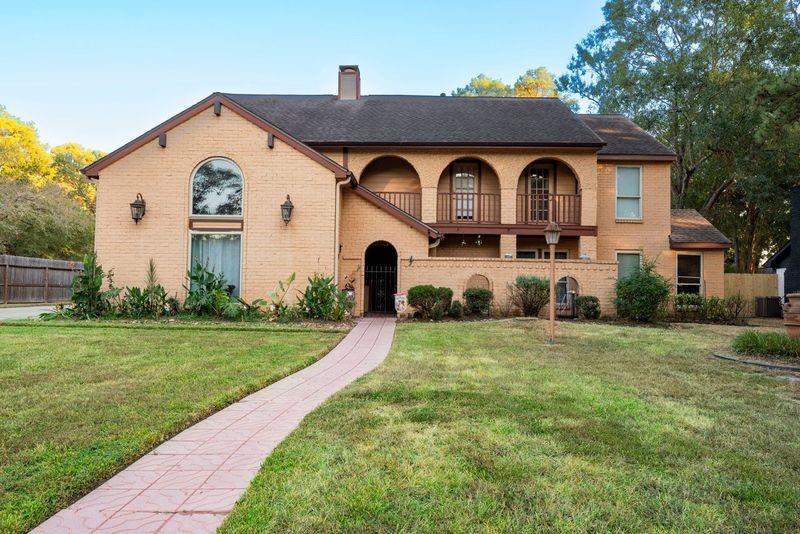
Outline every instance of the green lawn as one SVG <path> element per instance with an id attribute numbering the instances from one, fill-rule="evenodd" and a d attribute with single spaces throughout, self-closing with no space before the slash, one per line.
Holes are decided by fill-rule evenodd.
<path id="1" fill-rule="evenodd" d="M 223 526 L 223 532 L 302 531 L 741 531 L 798 531 L 800 527 L 800 406 L 797 387 L 775 375 L 709 357 L 712 349 L 727 348 L 736 327 L 685 325 L 664 329 L 592 324 L 559 324 L 559 346 L 544 346 L 545 322 L 504 321 L 476 323 L 406 324 L 399 326 L 393 350 L 385 363 L 313 412 L 292 435 L 273 452 L 245 496 Z"/>
<path id="2" fill-rule="evenodd" d="M 0 326 L 0 532 L 25 531 L 92 489 L 167 438 L 235 400 L 315 361 L 342 337 L 342 332 L 314 330 L 294 331 L 271 328 L 202 327 L 118 327 L 81 325 Z"/>

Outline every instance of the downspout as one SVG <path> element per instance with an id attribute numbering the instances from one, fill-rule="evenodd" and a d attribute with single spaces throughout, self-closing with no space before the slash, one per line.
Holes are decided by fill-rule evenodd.
<path id="1" fill-rule="evenodd" d="M 357 183 L 353 174 L 349 172 L 345 180 L 337 182 L 336 186 L 335 209 L 335 223 L 334 246 L 334 281 L 337 285 L 339 282 L 339 251 L 340 245 L 339 241 L 340 231 L 340 222 L 341 188 L 345 185 L 350 185 L 351 188 L 355 188 Z"/>

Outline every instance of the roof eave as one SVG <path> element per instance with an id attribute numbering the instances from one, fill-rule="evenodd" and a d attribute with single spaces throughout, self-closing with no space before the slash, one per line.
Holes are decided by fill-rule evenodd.
<path id="1" fill-rule="evenodd" d="M 165 133 L 209 108 L 218 104 L 223 105 L 251 123 L 274 135 L 278 139 L 293 147 L 332 171 L 337 178 L 346 178 L 349 171 L 335 161 L 248 110 L 225 95 L 220 93 L 213 93 L 204 99 L 163 122 L 155 127 L 89 165 L 81 169 L 81 172 L 89 178 L 99 179 L 99 172 L 103 169 Z"/>
<path id="2" fill-rule="evenodd" d="M 733 245 L 730 242 L 726 243 L 703 241 L 690 242 L 682 241 L 673 241 L 672 237 L 670 237 L 670 249 L 675 250 L 724 250 L 729 248 Z"/>
<path id="3" fill-rule="evenodd" d="M 598 161 L 611 161 L 615 160 L 622 161 L 658 161 L 673 162 L 677 160 L 677 156 L 673 154 L 621 154 L 598 153 Z"/>

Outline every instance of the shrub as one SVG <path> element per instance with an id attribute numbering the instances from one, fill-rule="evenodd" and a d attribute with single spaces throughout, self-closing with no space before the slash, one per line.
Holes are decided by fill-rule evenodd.
<path id="1" fill-rule="evenodd" d="M 131 317 L 151 317 L 155 318 L 177 312 L 177 308 L 173 308 L 173 302 L 168 296 L 164 287 L 159 284 L 154 261 L 151 257 L 149 261 L 145 288 L 141 289 L 137 287 L 128 287 L 120 305 L 120 312 Z"/>
<path id="2" fill-rule="evenodd" d="M 725 298 L 713 297 L 707 297 L 697 294 L 678 294 L 673 297 L 674 318 L 679 321 L 690 321 L 735 324 L 741 323 L 745 300 L 741 295 L 733 295 Z"/>
<path id="3" fill-rule="evenodd" d="M 410 288 L 408 292 L 408 303 L 414 307 L 416 315 L 422 319 L 429 319 L 438 320 L 442 318 L 445 312 L 449 310 L 451 303 L 453 294 L 451 289 L 446 287 L 435 287 L 431 285 L 418 285 Z"/>
<path id="4" fill-rule="evenodd" d="M 449 309 L 448 314 L 451 318 L 458 319 L 462 319 L 464 316 L 464 308 L 460 301 L 454 300 L 451 304 Z"/>
<path id="5" fill-rule="evenodd" d="M 270 320 L 277 320 L 286 315 L 287 313 L 288 306 L 285 302 L 285 298 L 291 286 L 295 279 L 295 274 L 294 272 L 285 280 L 280 280 L 277 287 L 268 295 L 270 301 L 268 309 Z"/>
<path id="6" fill-rule="evenodd" d="M 308 285 L 305 290 L 300 293 L 299 305 L 304 315 L 308 318 L 335 321 L 340 321 L 346 318 L 349 313 L 349 304 L 346 292 L 338 288 L 332 277 L 327 277 L 317 274 L 308 279 Z"/>
<path id="7" fill-rule="evenodd" d="M 209 270 L 203 265 L 196 263 L 187 274 L 189 285 L 183 287 L 188 291 L 184 304 L 185 311 L 200 315 L 222 316 L 225 308 L 231 299 L 230 295 L 227 290 L 227 285 L 222 274 L 217 274 Z"/>
<path id="8" fill-rule="evenodd" d="M 670 284 L 664 277 L 655 272 L 655 266 L 653 262 L 644 260 L 642 268 L 638 272 L 617 281 L 615 303 L 619 317 L 630 320 L 642 322 L 650 322 L 663 317 L 670 294 Z"/>
<path id="9" fill-rule="evenodd" d="M 488 316 L 490 311 L 491 304 L 493 300 L 493 294 L 491 290 L 483 288 L 468 288 L 463 292 L 463 296 L 465 303 L 466 313 L 483 316 Z"/>
<path id="10" fill-rule="evenodd" d="M 238 297 L 233 296 L 222 306 L 222 313 L 226 318 L 243 321 L 250 321 L 259 319 L 263 314 L 262 310 L 267 303 L 262 299 L 256 299 L 250 303 Z"/>
<path id="11" fill-rule="evenodd" d="M 549 300 L 549 280 L 528 275 L 521 275 L 516 278 L 515 283 L 509 284 L 508 289 L 511 301 L 521 310 L 525 316 L 537 316 L 540 312 L 542 308 Z"/>
<path id="12" fill-rule="evenodd" d="M 92 253 L 84 258 L 84 267 L 80 274 L 73 280 L 71 301 L 73 306 L 64 310 L 64 315 L 82 319 L 102 316 L 112 311 L 114 299 L 120 295 L 120 289 L 113 286 L 113 274 L 110 270 L 107 275 L 97 261 L 96 254 Z M 103 289 L 104 282 L 108 282 L 108 289 Z"/>
<path id="13" fill-rule="evenodd" d="M 796 360 L 800 360 L 800 340 L 791 338 L 784 333 L 774 332 L 751 332 L 740 333 L 734 340 L 733 345 L 733 349 L 740 354 L 750 356 L 772 357 Z"/>
<path id="14" fill-rule="evenodd" d="M 580 295 L 575 297 L 575 305 L 577 310 L 578 318 L 583 319 L 594 320 L 600 318 L 601 310 L 599 300 L 596 296 L 586 295 Z"/>

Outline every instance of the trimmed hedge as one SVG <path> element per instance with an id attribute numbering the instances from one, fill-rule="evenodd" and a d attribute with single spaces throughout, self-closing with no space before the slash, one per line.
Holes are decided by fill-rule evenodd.
<path id="1" fill-rule="evenodd" d="M 600 318 L 601 310 L 599 300 L 596 296 L 586 295 L 580 295 L 575 298 L 575 304 L 577 312 L 579 318 L 583 319 L 594 320 Z"/>
<path id="2" fill-rule="evenodd" d="M 468 288 L 463 293 L 463 297 L 465 301 L 465 313 L 484 316 L 488 316 L 493 298 L 493 294 L 491 290 L 483 288 Z"/>
<path id="3" fill-rule="evenodd" d="M 417 316 L 421 319 L 428 319 L 439 320 L 443 318 L 445 313 L 450 309 L 453 293 L 451 289 L 446 287 L 435 287 L 431 285 L 419 285 L 410 288 L 408 292 L 408 303 L 415 308 Z"/>
<path id="4" fill-rule="evenodd" d="M 664 317 L 669 300 L 671 287 L 667 279 L 655 272 L 654 262 L 645 261 L 639 271 L 617 281 L 615 305 L 620 318 L 641 322 L 651 322 Z"/>
<path id="5" fill-rule="evenodd" d="M 523 312 L 523 315 L 533 317 L 537 316 L 548 301 L 550 296 L 549 285 L 549 279 L 528 275 L 521 275 L 516 278 L 514 283 L 508 285 L 508 291 L 511 302 Z"/>
<path id="6" fill-rule="evenodd" d="M 733 345 L 733 350 L 742 355 L 779 358 L 800 361 L 800 339 L 791 338 L 784 333 L 776 332 L 755 332 L 752 331 L 739 334 L 734 340 Z"/>

